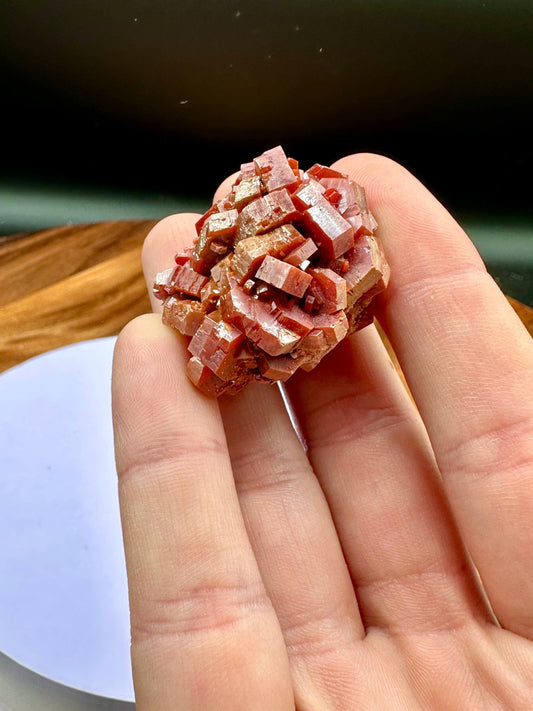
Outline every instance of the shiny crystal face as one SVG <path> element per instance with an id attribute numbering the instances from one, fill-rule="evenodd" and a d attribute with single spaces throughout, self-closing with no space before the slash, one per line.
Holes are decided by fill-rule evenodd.
<path id="1" fill-rule="evenodd" d="M 366 203 L 364 189 L 336 170 L 316 164 L 304 173 L 279 145 L 245 164 L 226 198 L 214 204 L 196 224 L 197 238 L 192 248 L 176 255 L 176 265 L 158 274 L 154 284 L 154 294 L 164 301 L 163 323 L 190 337 L 187 373 L 194 385 L 207 395 L 234 394 L 251 381 L 268 382 L 285 381 L 300 368 L 308 372 L 347 335 L 369 324 L 373 318 L 373 299 L 388 283 L 389 269 L 380 243 L 375 233 L 377 225 Z"/>

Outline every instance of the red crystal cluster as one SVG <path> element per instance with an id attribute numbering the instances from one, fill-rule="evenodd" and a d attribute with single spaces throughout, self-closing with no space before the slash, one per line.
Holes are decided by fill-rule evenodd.
<path id="1" fill-rule="evenodd" d="M 317 164 L 305 172 L 278 146 L 245 164 L 226 198 L 214 204 L 196 224 L 198 236 L 193 247 L 175 256 L 176 265 L 156 275 L 154 294 L 164 301 L 163 322 L 191 339 L 189 345 L 191 356 L 187 366 L 188 377 L 201 391 L 210 396 L 237 392 L 251 381 L 271 382 L 286 381 L 299 367 L 308 372 L 347 335 L 373 322 L 373 297 L 386 287 L 390 271 L 375 232 L 377 225 L 366 203 L 364 189 L 336 170 Z"/>

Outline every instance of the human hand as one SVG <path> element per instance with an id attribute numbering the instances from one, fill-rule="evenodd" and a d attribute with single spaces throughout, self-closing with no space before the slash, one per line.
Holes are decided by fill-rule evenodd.
<path id="1" fill-rule="evenodd" d="M 378 316 L 397 354 L 417 407 L 406 392 L 373 325 L 340 344 L 312 373 L 293 376 L 285 387 L 308 446 L 305 452 L 293 430 L 278 388 L 254 385 L 234 397 L 211 401 L 195 390 L 185 375 L 186 341 L 162 324 L 159 315 L 141 316 L 126 327 L 116 342 L 113 394 L 117 465 L 130 594 L 133 670 L 138 711 L 387 711 L 532 710 L 533 698 L 533 342 L 486 271 L 473 245 L 443 207 L 403 167 L 378 156 L 357 154 L 335 164 L 365 188 L 391 268 L 390 286 L 380 298 Z M 143 258 L 147 284 L 194 235 L 195 215 L 177 215 L 159 222 L 146 241 Z M 486 593 L 484 597 L 468 556 L 479 571 Z"/>

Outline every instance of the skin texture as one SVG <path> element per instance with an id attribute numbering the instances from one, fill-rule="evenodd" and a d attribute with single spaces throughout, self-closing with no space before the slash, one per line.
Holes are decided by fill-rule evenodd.
<path id="1" fill-rule="evenodd" d="M 130 323 L 119 336 L 115 354 L 113 390 L 117 467 L 130 593 L 133 669 L 138 711 L 384 711 L 531 710 L 533 695 L 533 342 L 487 272 L 471 241 L 436 199 L 406 169 L 383 157 L 359 153 L 333 165 L 365 187 L 392 270 L 389 288 L 380 298 L 378 316 L 398 356 L 414 401 L 405 391 L 373 325 L 347 339 L 310 374 L 297 374 L 285 387 L 307 447 L 301 447 L 277 387 L 251 386 L 236 397 L 212 401 L 198 393 L 185 377 L 186 341 L 161 324 L 159 315 L 146 315 Z M 149 286 L 155 273 L 171 264 L 175 251 L 193 241 L 196 215 L 176 215 L 159 222 L 147 239 L 142 260 Z M 217 191 L 217 199 L 226 192 L 231 178 Z"/>

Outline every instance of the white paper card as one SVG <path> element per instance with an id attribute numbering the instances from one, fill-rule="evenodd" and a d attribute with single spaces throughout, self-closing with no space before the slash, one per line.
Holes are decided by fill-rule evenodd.
<path id="1" fill-rule="evenodd" d="M 110 382 L 114 337 L 78 343 L 34 358 L 0 375 L 0 651 L 41 675 L 77 689 L 114 699 L 134 700 L 130 663 L 127 585 L 121 534 L 112 435 Z"/>

